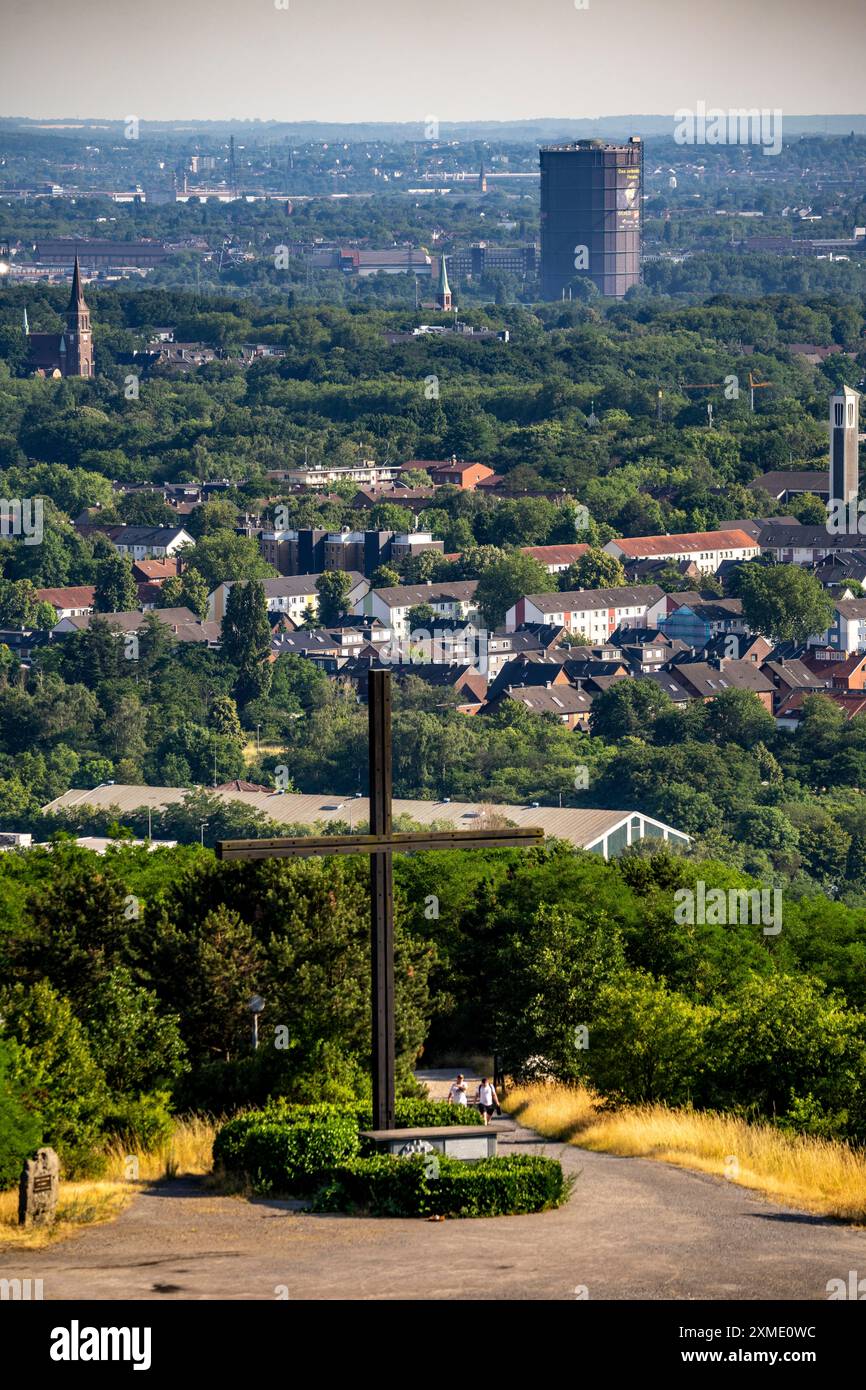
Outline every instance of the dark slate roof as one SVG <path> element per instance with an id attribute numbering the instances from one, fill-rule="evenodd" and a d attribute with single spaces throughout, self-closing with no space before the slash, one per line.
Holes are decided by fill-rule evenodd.
<path id="1" fill-rule="evenodd" d="M 760 693 L 772 692 L 774 688 L 771 682 L 754 663 L 746 661 L 722 661 L 721 667 L 705 662 L 686 663 L 677 666 L 677 678 L 704 697 L 714 697 L 728 689 L 737 689 Z"/>

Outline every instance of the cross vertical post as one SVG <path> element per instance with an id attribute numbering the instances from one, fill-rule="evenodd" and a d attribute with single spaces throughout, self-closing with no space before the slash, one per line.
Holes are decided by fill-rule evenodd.
<path id="1" fill-rule="evenodd" d="M 371 853 L 371 966 L 372 988 L 373 1098 L 374 1128 L 381 1130 L 392 1130 L 395 1119 L 395 1028 L 393 855 L 388 849 Z M 391 673 L 387 670 L 370 670 L 368 676 L 369 762 L 370 833 L 378 837 L 391 837 L 392 823 Z"/>

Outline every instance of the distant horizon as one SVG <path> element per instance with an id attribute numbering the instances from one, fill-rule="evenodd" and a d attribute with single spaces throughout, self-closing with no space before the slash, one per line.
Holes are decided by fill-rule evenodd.
<path id="1" fill-rule="evenodd" d="M 191 128 L 210 125 L 302 127 L 315 126 L 350 129 L 359 127 L 422 128 L 425 121 L 375 118 L 343 120 L 301 116 L 290 119 L 271 117 L 241 117 L 225 115 L 202 117 L 180 116 L 138 117 L 140 126 Z M 488 118 L 458 117 L 439 121 L 440 129 L 485 128 L 548 125 L 589 125 L 669 121 L 674 124 L 676 108 L 671 111 L 613 112 L 592 116 L 539 115 L 519 117 Z M 45 129 L 84 129 L 90 127 L 106 128 L 111 125 L 123 125 L 130 115 L 115 116 L 109 114 L 89 115 L 49 114 L 38 116 L 15 114 L 0 114 L 0 125 L 19 123 Z M 804 122 L 866 122 L 866 109 L 859 111 L 782 113 L 784 122 L 798 126 Z M 773 108 L 744 105 L 745 109 L 768 110 Z M 849 133 L 840 126 L 840 133 Z M 656 130 L 654 134 L 665 134 Z"/>

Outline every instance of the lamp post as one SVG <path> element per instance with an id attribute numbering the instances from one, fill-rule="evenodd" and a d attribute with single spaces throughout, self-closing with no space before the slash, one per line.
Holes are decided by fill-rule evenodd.
<path id="1" fill-rule="evenodd" d="M 264 1002 L 261 996 L 253 995 L 249 1000 L 247 1005 L 252 1017 L 252 1045 L 254 1051 L 258 1046 L 258 1020 L 259 1014 L 264 1010 Z"/>
<path id="2" fill-rule="evenodd" d="M 200 839 L 201 847 L 204 848 L 204 829 L 208 822 L 205 820 L 200 821 Z"/>

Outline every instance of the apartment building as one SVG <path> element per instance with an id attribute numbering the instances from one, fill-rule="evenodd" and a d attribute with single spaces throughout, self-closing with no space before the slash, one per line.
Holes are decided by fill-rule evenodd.
<path id="1" fill-rule="evenodd" d="M 505 622 L 506 630 L 511 631 L 525 623 L 538 622 L 563 626 L 573 633 L 583 633 L 592 644 L 607 642 L 619 627 L 655 628 L 665 614 L 667 596 L 658 585 L 558 592 L 524 596 L 507 611 Z"/>
<path id="2" fill-rule="evenodd" d="M 762 551 L 758 541 L 739 528 L 712 532 L 674 534 L 670 535 L 620 538 L 608 542 L 602 549 L 626 563 L 656 559 L 663 559 L 671 562 L 692 561 L 704 572 L 715 572 L 724 561 L 740 561 L 756 558 Z"/>

